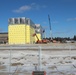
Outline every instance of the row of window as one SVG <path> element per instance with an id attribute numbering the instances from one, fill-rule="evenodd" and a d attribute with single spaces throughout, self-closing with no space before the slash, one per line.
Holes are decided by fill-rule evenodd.
<path id="1" fill-rule="evenodd" d="M 27 24 L 33 26 L 31 27 L 35 27 L 35 25 L 30 19 L 26 18 L 10 18 L 8 21 L 9 24 Z"/>

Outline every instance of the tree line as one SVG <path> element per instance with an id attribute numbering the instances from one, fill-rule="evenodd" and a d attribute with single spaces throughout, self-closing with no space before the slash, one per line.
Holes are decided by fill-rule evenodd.
<path id="1" fill-rule="evenodd" d="M 54 37 L 51 39 L 62 42 L 69 41 L 76 41 L 76 36 L 75 34 L 73 38 L 67 37 Z M 49 38 L 47 38 L 45 39 L 51 40 L 50 36 Z"/>

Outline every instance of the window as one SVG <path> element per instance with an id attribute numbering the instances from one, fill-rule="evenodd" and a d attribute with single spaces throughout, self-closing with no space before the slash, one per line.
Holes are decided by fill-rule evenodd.
<path id="1" fill-rule="evenodd" d="M 14 19 L 12 18 L 11 17 L 8 21 L 9 24 L 14 24 Z"/>
<path id="2" fill-rule="evenodd" d="M 25 24 L 25 19 L 21 18 L 20 19 L 20 24 Z"/>
<path id="3" fill-rule="evenodd" d="M 15 20 L 15 24 L 19 24 L 18 19 L 17 18 L 13 19 Z"/>

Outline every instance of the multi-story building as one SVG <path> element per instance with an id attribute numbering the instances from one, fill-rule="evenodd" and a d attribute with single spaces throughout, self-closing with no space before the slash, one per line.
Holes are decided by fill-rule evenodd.
<path id="1" fill-rule="evenodd" d="M 8 33 L 6 32 L 1 32 L 0 35 L 0 44 L 4 44 L 8 43 Z"/>
<path id="2" fill-rule="evenodd" d="M 39 24 L 35 24 L 35 31 L 38 38 L 38 39 L 35 37 L 35 43 L 39 38 L 40 41 L 43 37 L 43 29 L 41 25 Z"/>
<path id="3" fill-rule="evenodd" d="M 28 18 L 23 17 L 21 18 L 11 18 L 7 21 L 9 21 L 8 32 L 8 43 L 11 44 L 21 44 L 34 43 L 35 41 L 35 37 L 31 36 L 35 33 L 35 24 Z"/>

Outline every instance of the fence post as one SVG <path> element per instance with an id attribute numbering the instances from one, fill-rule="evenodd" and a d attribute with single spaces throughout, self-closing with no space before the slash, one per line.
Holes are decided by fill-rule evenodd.
<path id="1" fill-rule="evenodd" d="M 41 63 L 41 46 L 39 46 L 39 70 L 40 72 L 42 67 L 40 66 L 42 66 Z"/>
<path id="2" fill-rule="evenodd" d="M 11 75 L 11 50 L 12 50 L 10 45 L 9 49 L 10 47 L 9 51 L 10 49 L 9 61 L 9 75 Z"/>

